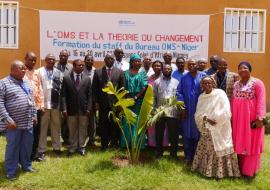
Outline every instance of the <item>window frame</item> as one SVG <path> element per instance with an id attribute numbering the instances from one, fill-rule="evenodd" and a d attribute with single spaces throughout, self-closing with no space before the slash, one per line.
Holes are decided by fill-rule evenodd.
<path id="1" fill-rule="evenodd" d="M 0 22 L 1 29 L 0 29 L 1 34 L 0 39 L 1 37 L 0 49 L 19 49 L 19 2 L 17 1 L 0 1 L 0 8 L 1 12 L 0 16 L 1 21 Z M 11 45 L 11 43 L 6 44 L 3 42 L 5 38 L 4 39 L 3 30 L 4 30 L 3 28 L 5 25 L 8 26 L 12 27 L 10 26 L 16 27 L 16 32 L 14 37 L 16 38 L 14 46 Z M 10 11 L 12 6 L 16 7 L 16 24 L 4 24 L 3 20 L 4 20 L 3 12 L 4 4 L 7 4 L 9 8 L 9 14 L 8 12 L 10 19 L 11 17 L 11 11 Z M 13 18 L 15 18 L 14 16 Z"/>
<path id="2" fill-rule="evenodd" d="M 223 41 L 223 52 L 238 53 L 265 53 L 266 33 L 266 18 L 267 10 L 265 9 L 260 9 L 242 8 L 225 8 L 224 11 L 224 22 Z M 230 43 L 230 47 L 226 49 L 226 35 L 229 31 L 226 31 L 226 25 L 227 13 L 230 12 L 231 18 L 231 28 L 229 32 L 230 32 L 230 39 L 228 40 L 232 41 L 233 26 L 232 27 L 233 21 L 233 12 L 237 11 L 239 19 L 240 20 L 241 18 L 239 17 L 240 13 L 244 13 L 245 14 L 248 12 L 252 13 L 257 12 L 256 14 L 264 13 L 263 14 L 262 16 L 263 20 L 261 23 L 264 27 L 261 31 L 260 29 L 260 25 L 259 18 L 261 16 L 258 16 L 258 26 L 256 29 L 257 33 L 258 48 L 257 46 L 256 50 L 252 49 L 252 45 L 248 50 L 243 50 L 239 44 L 237 49 L 233 49 L 231 43 L 232 42 L 228 42 Z M 241 22 L 240 24 L 238 20 L 237 28 L 238 26 L 238 30 L 236 31 L 237 35 L 238 42 L 240 42 L 240 33 L 243 32 L 249 31 L 250 34 L 253 35 L 252 34 L 254 30 L 252 27 L 250 31 L 245 29 L 243 30 L 239 29 L 240 26 L 241 28 Z M 262 43 L 260 47 L 259 42 L 261 39 Z M 251 39 L 250 43 L 252 43 L 252 35 Z M 246 40 L 246 37 L 243 39 Z M 261 37 L 258 36 L 262 35 L 261 36 Z"/>

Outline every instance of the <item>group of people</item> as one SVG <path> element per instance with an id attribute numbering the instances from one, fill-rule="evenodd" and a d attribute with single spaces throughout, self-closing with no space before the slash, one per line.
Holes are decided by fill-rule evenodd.
<path id="1" fill-rule="evenodd" d="M 104 151 L 110 147 L 117 148 L 126 146 L 125 140 L 118 126 L 108 114 L 112 109 L 116 99 L 102 90 L 110 82 L 119 88 L 123 87 L 129 91 L 128 97 L 134 99 L 135 105 L 130 108 L 135 114 L 139 114 L 146 89 L 149 84 L 153 86 L 155 109 L 167 103 L 169 99 L 174 97 L 185 103 L 185 109 L 180 111 L 175 107 L 171 107 L 157 122 L 154 126 L 150 126 L 143 142 L 141 148 L 146 146 L 155 147 L 157 160 L 163 156 L 164 147 L 169 147 L 171 158 L 178 160 L 177 152 L 179 135 L 183 137 L 184 154 L 186 163 L 192 163 L 191 170 L 198 171 L 205 176 L 220 178 L 225 177 L 254 176 L 260 167 L 260 160 L 264 147 L 264 120 L 266 112 L 265 88 L 262 81 L 251 76 L 252 66 L 247 62 L 241 62 L 238 67 L 238 74 L 229 71 L 227 60 L 216 55 L 210 57 L 211 68 L 207 69 L 207 59 L 190 59 L 186 60 L 182 57 L 176 57 L 176 64 L 172 64 L 172 55 L 169 51 L 163 54 L 164 63 L 159 60 L 152 61 L 151 56 L 144 56 L 142 62 L 139 54 L 131 54 L 129 62 L 123 61 L 124 51 L 120 48 L 116 48 L 113 54 L 107 53 L 104 59 L 104 65 L 99 69 L 94 68 L 94 58 L 90 55 L 86 55 L 84 60 L 77 59 L 73 60 L 72 64 L 68 63 L 68 52 L 64 50 L 60 52 L 58 62 L 53 54 L 48 54 L 45 59 L 45 66 L 38 69 L 34 69 L 37 57 L 34 52 L 27 52 L 24 62 L 16 60 L 11 63 L 10 75 L 0 81 L 0 129 L 6 130 L 6 138 L 5 169 L 8 179 L 15 180 L 18 163 L 25 172 L 33 172 L 32 160 L 41 161 L 45 159 L 47 148 L 47 135 L 49 126 L 53 150 L 57 156 L 62 154 L 61 145 L 61 137 L 68 146 L 68 156 L 78 153 L 83 156 L 86 154 L 86 145 L 95 146 L 96 131 L 101 138 L 101 150 Z M 131 135 L 136 135 L 136 124 L 129 129 L 126 123 L 123 119 L 123 131 L 129 145 Z"/>

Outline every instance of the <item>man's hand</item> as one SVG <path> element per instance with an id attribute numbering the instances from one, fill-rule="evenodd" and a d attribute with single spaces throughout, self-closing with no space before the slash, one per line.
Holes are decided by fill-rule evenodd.
<path id="1" fill-rule="evenodd" d="M 187 118 L 187 111 L 185 110 L 181 110 L 180 113 L 180 117 L 179 115 L 181 121 L 182 120 L 183 120 Z"/>
<path id="2" fill-rule="evenodd" d="M 67 111 L 62 111 L 62 113 L 63 117 L 67 117 Z"/>
<path id="3" fill-rule="evenodd" d="M 263 121 L 259 119 L 258 118 L 255 122 L 256 124 L 256 128 L 260 128 L 264 126 Z"/>
<path id="4" fill-rule="evenodd" d="M 98 103 L 95 103 L 95 110 L 97 110 L 98 112 L 99 108 L 100 108 Z"/>
<path id="5" fill-rule="evenodd" d="M 210 125 L 215 126 L 217 124 L 216 120 L 207 118 L 206 120 Z"/>
<path id="6" fill-rule="evenodd" d="M 45 108 L 43 107 L 39 110 L 41 111 L 41 115 L 43 115 L 45 112 Z"/>
<path id="7" fill-rule="evenodd" d="M 35 118 L 33 118 L 33 124 L 36 125 L 37 123 L 37 119 Z"/>
<path id="8" fill-rule="evenodd" d="M 87 110 L 85 114 L 87 117 L 90 117 L 91 113 L 91 111 Z"/>
<path id="9" fill-rule="evenodd" d="M 10 122 L 12 123 L 7 124 L 6 128 L 7 126 L 7 129 L 13 130 L 16 129 L 17 126 L 16 125 L 14 122 Z"/>

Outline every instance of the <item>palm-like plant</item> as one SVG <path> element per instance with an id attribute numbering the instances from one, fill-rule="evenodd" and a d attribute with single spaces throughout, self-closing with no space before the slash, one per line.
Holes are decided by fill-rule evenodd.
<path id="1" fill-rule="evenodd" d="M 129 108 L 135 104 L 134 98 L 126 98 L 126 96 L 129 92 L 123 88 L 117 89 L 110 81 L 107 86 L 102 90 L 110 95 L 114 95 L 117 99 L 117 102 L 113 106 L 113 111 L 110 112 L 108 117 L 112 116 L 115 123 L 117 123 L 123 135 L 125 143 L 127 148 L 127 152 L 129 161 L 133 164 L 138 162 L 140 154 L 141 146 L 145 136 L 147 129 L 155 123 L 165 114 L 167 110 L 172 108 L 173 106 L 178 108 L 180 110 L 184 109 L 184 103 L 178 101 L 174 98 L 169 99 L 166 105 L 161 106 L 154 112 L 153 106 L 154 100 L 153 89 L 151 85 L 149 85 L 146 91 L 142 104 L 138 118 L 137 126 L 135 135 L 132 135 L 132 126 L 136 124 L 136 114 Z M 127 124 L 131 139 L 131 145 L 130 148 L 123 129 L 123 118 L 125 118 Z M 116 114 L 117 110 L 120 111 L 118 115 Z"/>

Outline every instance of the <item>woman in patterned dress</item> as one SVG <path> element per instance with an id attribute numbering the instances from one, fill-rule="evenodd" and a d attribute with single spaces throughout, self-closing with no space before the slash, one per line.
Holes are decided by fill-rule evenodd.
<path id="1" fill-rule="evenodd" d="M 241 172 L 244 176 L 250 177 L 254 176 L 259 169 L 261 164 L 260 161 L 261 155 L 264 149 L 264 130 L 265 132 L 263 121 L 266 115 L 266 97 L 265 88 L 263 82 L 260 80 L 251 76 L 251 72 L 252 70 L 251 65 L 247 62 L 241 62 L 238 67 L 238 72 L 241 79 L 234 84 L 233 93 L 231 101 L 232 113 L 232 133 L 234 145 L 235 152 L 237 153 Z"/>
<path id="2" fill-rule="evenodd" d="M 213 177 L 217 178 L 230 177 L 236 177 L 240 176 L 237 157 L 234 152 L 232 140 L 231 129 L 231 119 L 230 104 L 226 94 L 223 90 L 213 88 L 215 85 L 215 81 L 210 77 L 208 76 L 202 79 L 201 84 L 204 91 L 199 97 L 195 115 L 195 120 L 201 136 L 198 144 L 192 165 L 191 171 L 195 171 L 196 170 L 206 177 Z"/>

